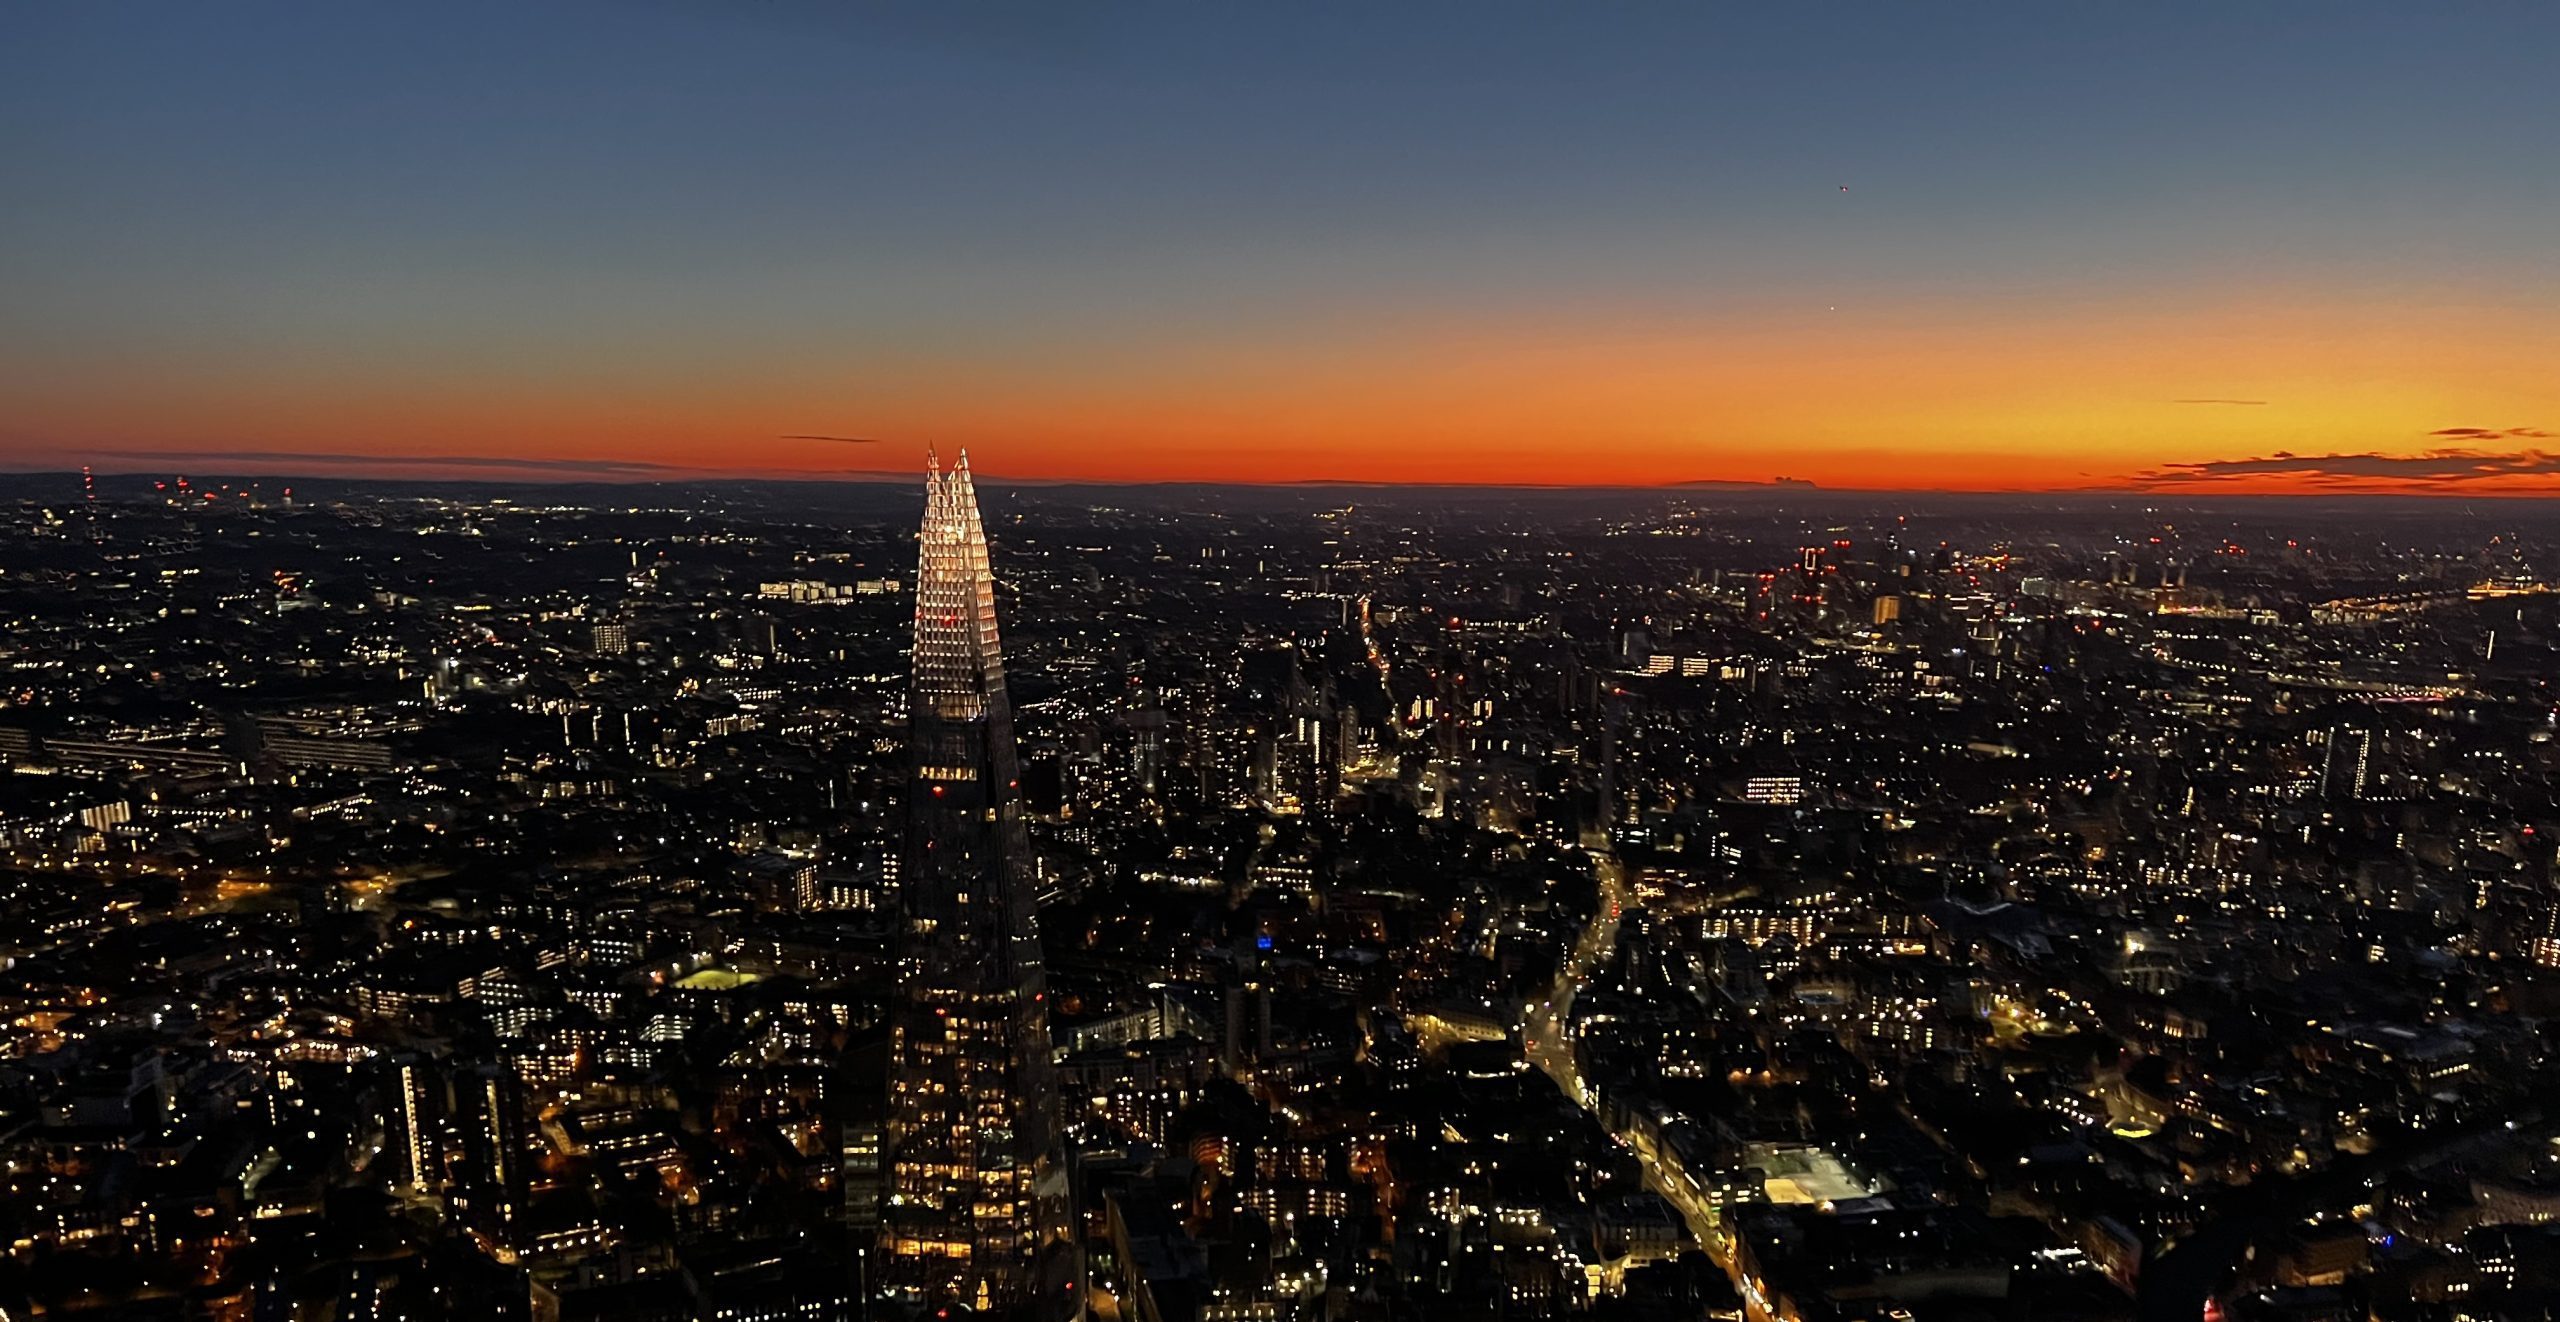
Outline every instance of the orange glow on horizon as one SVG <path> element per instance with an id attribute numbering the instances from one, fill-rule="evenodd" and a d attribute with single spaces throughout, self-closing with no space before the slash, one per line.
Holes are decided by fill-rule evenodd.
<path id="1" fill-rule="evenodd" d="M 480 362 L 206 363 L 147 375 L 76 363 L 6 381 L 19 404 L 1 446 L 14 466 L 154 471 L 178 464 L 234 472 L 628 480 L 910 474 L 927 444 L 970 449 L 995 479 L 1083 481 L 1340 482 L 1645 486 L 1796 479 L 1828 488 L 1899 490 L 2538 494 L 2560 493 L 2560 467 L 2540 454 L 2560 447 L 2560 333 L 2517 312 L 2476 306 L 2330 306 L 2284 291 L 2255 291 L 2199 306 L 2168 297 L 2124 307 L 1954 311 L 1920 306 L 1733 314 L 1699 326 L 1593 313 L 1483 326 L 1397 327 L 1365 336 L 1273 335 L 1270 343 L 1111 343 L 997 364 L 918 352 L 847 367 L 798 350 L 685 370 L 625 344 L 499 372 Z M 2490 456 L 2490 472 L 2453 479 L 2408 463 L 2433 452 Z M 866 445 L 805 438 L 812 434 L 882 438 Z M 2221 472 L 2192 466 L 2233 460 L 2259 466 Z"/>

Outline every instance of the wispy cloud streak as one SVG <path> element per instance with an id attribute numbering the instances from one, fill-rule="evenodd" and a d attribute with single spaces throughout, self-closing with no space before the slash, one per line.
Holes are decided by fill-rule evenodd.
<path id="1" fill-rule="evenodd" d="M 95 452 L 101 458 L 208 468 L 228 463 L 374 469 L 401 468 L 508 471 L 539 474 L 629 476 L 700 473 L 714 470 L 637 461 L 454 455 L 374 454 L 254 450 L 107 450 Z"/>
<path id="2" fill-rule="evenodd" d="M 2433 448 L 2412 454 L 2387 454 L 2375 451 L 2305 455 L 2282 451 L 2259 457 L 2172 463 L 2133 476 L 2138 486 L 2159 487 L 2229 484 L 2274 478 L 2339 489 L 2447 490 L 2487 486 L 2540 488 L 2560 484 L 2560 455 L 2533 448 L 2493 449 L 2466 446 Z M 2538 437 L 2549 434 L 2533 428 L 2498 429 L 2453 428 L 2433 432 L 2431 436 L 2470 438 Z"/>

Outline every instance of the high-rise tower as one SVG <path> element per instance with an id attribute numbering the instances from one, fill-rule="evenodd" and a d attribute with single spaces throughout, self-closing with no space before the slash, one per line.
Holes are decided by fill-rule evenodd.
<path id="1" fill-rule="evenodd" d="M 916 591 L 910 742 L 913 759 L 902 883 L 906 932 L 899 992 L 892 1004 L 881 1281 L 909 1297 L 1023 1316 L 1039 1288 L 1037 1255 L 1064 1230 L 1065 1208 L 1041 958 L 1036 935 L 1028 844 L 1018 799 L 1017 757 L 1000 649 L 988 551 L 965 454 L 951 471 L 929 470 Z"/>

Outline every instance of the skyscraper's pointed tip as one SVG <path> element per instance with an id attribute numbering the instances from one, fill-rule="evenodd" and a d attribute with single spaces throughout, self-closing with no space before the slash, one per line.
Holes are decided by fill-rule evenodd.
<path id="1" fill-rule="evenodd" d="M 928 441 L 928 475 L 939 475 L 941 468 L 938 453 L 938 448 L 934 443 Z"/>
<path id="2" fill-rule="evenodd" d="M 968 452 L 964 446 L 959 452 L 955 465 L 955 471 L 962 472 L 967 471 L 969 467 Z"/>

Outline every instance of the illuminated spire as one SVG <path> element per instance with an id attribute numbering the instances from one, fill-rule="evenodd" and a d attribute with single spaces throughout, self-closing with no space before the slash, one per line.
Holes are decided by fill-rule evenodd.
<path id="1" fill-rule="evenodd" d="M 916 587 L 909 741 L 914 761 L 900 889 L 907 936 L 900 953 L 900 993 L 892 1004 L 887 1149 L 890 1201 L 883 1214 L 883 1281 L 910 1299 L 1017 1315 L 1028 1301 L 1037 1253 L 1064 1235 L 1065 1189 L 1059 1156 L 1043 971 L 1035 927 L 1029 849 L 1018 797 L 1018 764 L 1005 681 L 989 552 L 965 451 L 948 471 L 929 451 Z"/>
<path id="2" fill-rule="evenodd" d="M 989 555 L 965 453 L 947 474 L 929 457 L 926 509 L 921 529 L 914 640 L 914 694 L 919 707 L 951 721 L 975 719 L 987 710 L 989 693 L 1001 691 L 1004 678 Z"/>

